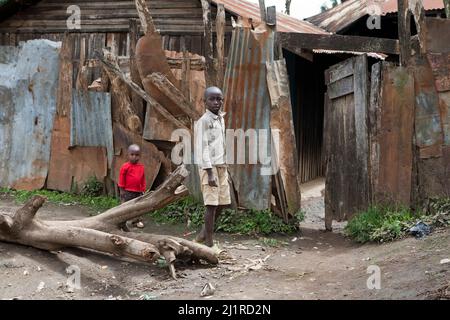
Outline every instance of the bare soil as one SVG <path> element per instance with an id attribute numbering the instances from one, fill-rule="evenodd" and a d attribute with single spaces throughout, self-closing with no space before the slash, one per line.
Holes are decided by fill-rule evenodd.
<path id="1" fill-rule="evenodd" d="M 305 226 L 297 235 L 283 236 L 271 236 L 280 244 L 276 247 L 271 247 L 256 237 L 245 237 L 219 233 L 216 238 L 221 248 L 226 250 L 219 266 L 200 265 L 176 266 L 180 277 L 176 282 L 170 278 L 165 267 L 157 263 L 151 265 L 129 261 L 80 249 L 68 249 L 61 252 L 48 252 L 15 244 L 0 243 L 0 299 L 228 299 L 420 299 L 443 297 L 432 295 L 450 284 L 450 263 L 440 264 L 441 259 L 450 258 L 450 230 L 437 231 L 423 239 L 408 238 L 394 243 L 358 245 L 343 237 L 339 227 L 333 232 L 324 232 L 320 214 L 313 216 L 307 215 Z M 40 218 L 65 220 L 87 216 L 92 213 L 84 207 L 47 204 L 37 213 Z M 147 220 L 144 231 L 183 236 L 187 233 L 185 226 L 159 225 Z M 79 266 L 81 273 L 81 288 L 68 293 L 65 285 L 69 276 L 65 269 L 71 265 Z M 381 289 L 368 289 L 366 284 L 369 275 L 366 268 L 375 264 L 381 268 Z M 305 202 L 306 208 L 312 208 L 308 212 L 320 212 L 321 199 L 312 197 Z M 0 202 L 0 211 L 15 210 L 18 206 L 13 200 L 2 198 Z M 199 297 L 205 283 L 211 283 L 215 288 L 214 295 L 207 297 Z M 192 239 L 195 234 L 189 234 L 188 238 Z"/>

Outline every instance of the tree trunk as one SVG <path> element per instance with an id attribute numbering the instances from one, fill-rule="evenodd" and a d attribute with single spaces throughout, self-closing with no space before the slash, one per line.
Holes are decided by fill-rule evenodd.
<path id="1" fill-rule="evenodd" d="M 44 203 L 46 199 L 41 196 L 35 196 L 13 214 L 0 212 L 0 241 L 16 243 L 51 251 L 59 250 L 66 247 L 78 247 L 135 259 L 146 262 L 152 262 L 160 257 L 164 257 L 168 264 L 171 275 L 176 278 L 174 264 L 176 259 L 203 260 L 216 265 L 219 260 L 211 248 L 180 238 L 169 236 L 139 233 L 125 232 L 120 229 L 119 225 L 153 210 L 161 208 L 187 195 L 187 189 L 181 184 L 189 173 L 182 165 L 174 171 L 158 189 L 109 210 L 99 215 L 79 220 L 67 221 L 49 221 L 35 218 L 35 214 Z"/>

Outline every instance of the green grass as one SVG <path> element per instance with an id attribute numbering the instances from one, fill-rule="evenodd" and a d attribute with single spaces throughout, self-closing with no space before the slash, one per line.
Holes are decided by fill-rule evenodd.
<path id="1" fill-rule="evenodd" d="M 428 203 L 428 207 L 421 211 L 414 213 L 408 208 L 401 206 L 385 206 L 377 205 L 369 207 L 368 209 L 359 213 L 349 221 L 344 231 L 347 236 L 360 243 L 373 242 L 386 242 L 391 241 L 405 237 L 412 226 L 420 220 L 433 227 L 442 227 L 450 225 L 450 198 L 438 198 L 436 199 L 430 199 Z"/>
<path id="2" fill-rule="evenodd" d="M 104 211 L 116 206 L 120 203 L 118 199 L 111 197 L 101 196 L 78 195 L 74 194 L 55 191 L 43 190 L 30 191 L 16 190 L 5 188 L 0 188 L 0 194 L 6 194 L 14 198 L 17 203 L 23 203 L 30 199 L 33 195 L 40 195 L 46 197 L 48 202 L 59 204 L 81 205 L 86 206 L 97 211 Z"/>
<path id="3" fill-rule="evenodd" d="M 299 219 L 304 217 L 304 213 L 298 213 L 291 223 L 285 224 L 277 215 L 268 210 L 241 210 L 237 211 L 230 209 L 226 209 L 221 214 L 215 224 L 215 230 L 229 233 L 247 235 L 253 235 L 260 234 L 267 235 L 275 233 L 294 233 L 298 228 Z M 162 222 L 174 224 L 189 222 L 190 226 L 197 228 L 203 224 L 203 219 L 205 208 L 203 204 L 197 202 L 193 199 L 189 197 L 171 204 L 159 210 L 154 211 L 149 214 L 156 222 Z"/>

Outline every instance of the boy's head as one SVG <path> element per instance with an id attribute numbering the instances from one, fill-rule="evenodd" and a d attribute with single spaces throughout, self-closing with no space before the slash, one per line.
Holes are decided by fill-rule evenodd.
<path id="1" fill-rule="evenodd" d="M 138 163 L 140 158 L 141 152 L 139 145 L 133 144 L 128 147 L 128 161 L 134 164 Z"/>
<path id="2" fill-rule="evenodd" d="M 223 105 L 223 94 L 221 90 L 217 87 L 210 87 L 205 90 L 204 100 L 205 99 L 206 108 L 213 113 L 217 115 L 222 107 Z"/>

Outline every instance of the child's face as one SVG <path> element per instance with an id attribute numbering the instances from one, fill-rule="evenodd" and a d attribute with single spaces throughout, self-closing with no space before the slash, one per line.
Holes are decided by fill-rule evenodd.
<path id="1" fill-rule="evenodd" d="M 140 151 L 137 151 L 133 150 L 128 152 L 128 158 L 129 162 L 133 163 L 134 164 L 138 163 L 140 158 Z"/>

